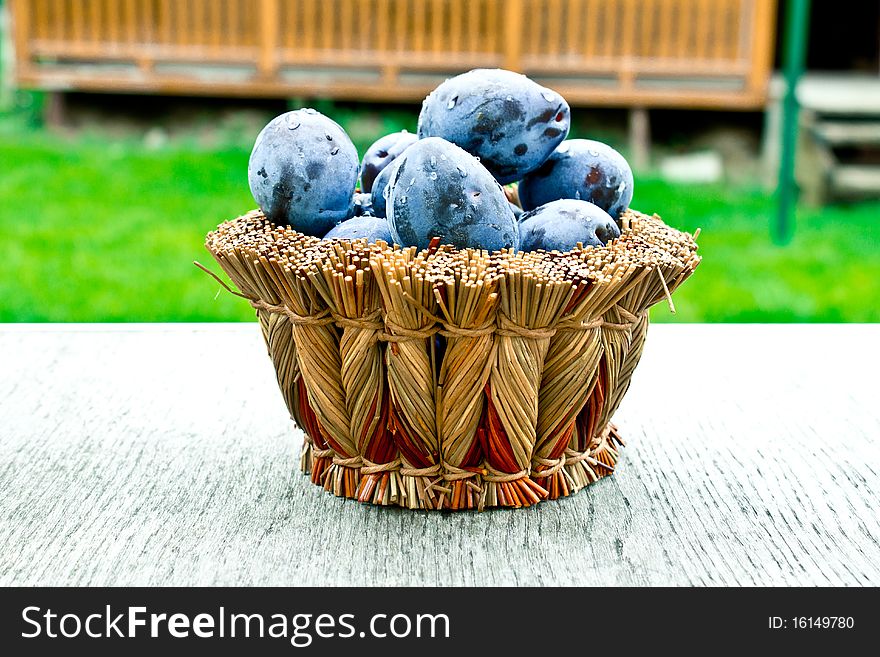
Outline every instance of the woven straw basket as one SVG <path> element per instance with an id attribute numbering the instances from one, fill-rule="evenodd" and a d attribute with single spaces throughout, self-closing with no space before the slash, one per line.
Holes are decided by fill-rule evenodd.
<path id="1" fill-rule="evenodd" d="M 669 228 L 657 217 L 629 211 L 622 216 L 623 235 L 605 247 L 580 249 L 565 253 L 489 253 L 438 246 L 422 251 L 360 241 L 322 241 L 270 223 L 256 210 L 220 226 L 207 236 L 206 246 L 256 312 L 288 411 L 306 435 L 300 465 L 314 483 L 339 496 L 415 509 L 479 509 L 496 506 L 519 507 L 571 494 L 613 471 L 623 442 L 611 420 L 627 389 L 644 347 L 650 306 L 667 298 L 698 266 L 695 236 Z"/>

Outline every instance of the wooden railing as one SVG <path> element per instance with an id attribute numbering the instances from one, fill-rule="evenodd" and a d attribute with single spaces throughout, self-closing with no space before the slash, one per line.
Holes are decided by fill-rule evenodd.
<path id="1" fill-rule="evenodd" d="M 523 71 L 561 91 L 575 105 L 674 106 L 748 108 L 763 105 L 771 66 L 775 29 L 776 0 L 11 0 L 18 82 L 23 86 L 58 89 L 225 95 L 298 96 L 396 100 L 418 99 L 447 75 L 475 67 L 503 67 Z"/>

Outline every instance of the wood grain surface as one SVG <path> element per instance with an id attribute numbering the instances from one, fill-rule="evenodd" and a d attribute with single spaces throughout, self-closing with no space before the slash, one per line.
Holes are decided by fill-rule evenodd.
<path id="1" fill-rule="evenodd" d="M 616 419 L 628 443 L 616 473 L 572 497 L 530 509 L 444 514 L 371 507 L 325 495 L 296 470 L 300 436 L 288 419 L 256 325 L 0 325 L 0 585 L 879 585 L 880 577 L 880 401 L 876 376 L 880 362 L 880 325 L 652 325 L 643 361 Z"/>

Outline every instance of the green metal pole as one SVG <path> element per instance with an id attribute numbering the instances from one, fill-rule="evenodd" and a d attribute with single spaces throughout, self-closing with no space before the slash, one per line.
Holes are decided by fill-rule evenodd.
<path id="1" fill-rule="evenodd" d="M 799 107 L 796 92 L 798 82 L 804 70 L 809 20 L 810 0 L 788 0 L 786 8 L 786 18 L 784 42 L 784 58 L 783 65 L 786 88 L 783 104 L 782 121 L 782 139 L 779 178 L 778 183 L 778 216 L 773 231 L 774 240 L 779 244 L 784 244 L 791 240 L 794 227 L 793 216 L 796 204 L 796 188 L 794 176 L 796 147 L 798 132 L 798 115 Z"/>

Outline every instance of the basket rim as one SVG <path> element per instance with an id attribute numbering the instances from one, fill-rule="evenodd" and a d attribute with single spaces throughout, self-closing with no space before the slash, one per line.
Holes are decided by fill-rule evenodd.
<path id="1" fill-rule="evenodd" d="M 537 266 L 545 266 L 557 261 L 574 258 L 586 263 L 612 259 L 616 267 L 621 264 L 650 268 L 665 264 L 696 269 L 702 258 L 697 254 L 699 229 L 692 234 L 667 225 L 658 214 L 648 215 L 632 208 L 625 210 L 621 215 L 621 236 L 601 246 L 587 246 L 564 252 L 539 250 L 527 252 L 504 249 L 490 252 L 486 250 L 471 248 L 460 248 L 440 243 L 427 249 L 421 249 L 382 242 L 370 243 L 364 238 L 350 240 L 338 238 L 324 239 L 302 233 L 289 226 L 275 223 L 268 219 L 260 209 L 256 208 L 234 218 L 224 221 L 206 235 L 205 247 L 218 261 L 227 252 L 239 250 L 253 257 L 259 257 L 269 253 L 284 265 L 303 267 L 324 262 L 328 252 L 337 246 L 348 251 L 355 250 L 365 254 L 380 252 L 398 253 L 410 252 L 427 258 L 439 252 L 451 255 L 466 254 L 494 259 L 527 260 Z M 601 273 L 601 269 L 580 268 L 579 276 Z"/>

